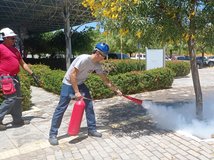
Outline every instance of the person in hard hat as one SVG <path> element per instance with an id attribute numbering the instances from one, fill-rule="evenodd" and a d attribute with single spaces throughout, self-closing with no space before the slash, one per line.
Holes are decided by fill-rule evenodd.
<path id="1" fill-rule="evenodd" d="M 20 84 L 19 79 L 17 74 L 21 71 L 20 70 L 19 66 L 20 66 L 31 75 L 33 76 L 34 80 L 38 82 L 38 80 L 34 73 L 24 61 L 21 56 L 20 52 L 14 47 L 16 38 L 17 36 L 14 32 L 14 31 L 9 28 L 4 28 L 0 30 L 0 34 L 1 34 L 3 39 L 3 43 L 1 44 L 0 45 L 0 87 L 3 93 L 4 101 L 1 103 L 0 108 L 0 130 L 5 130 L 7 126 L 3 124 L 3 120 L 5 115 L 9 113 L 11 114 L 13 119 L 13 123 L 11 123 L 15 126 L 20 126 L 25 124 L 29 124 L 29 121 L 23 120 L 22 117 L 21 96 Z"/>
<path id="2" fill-rule="evenodd" d="M 49 141 L 51 145 L 58 145 L 58 141 L 57 136 L 59 127 L 60 127 L 64 112 L 65 112 L 72 97 L 75 97 L 76 99 L 80 99 L 85 96 L 84 101 L 86 105 L 85 112 L 86 110 L 86 117 L 88 129 L 88 135 L 90 136 L 101 137 L 102 135 L 101 133 L 97 132 L 96 127 L 96 123 L 94 111 L 90 93 L 88 88 L 87 87 L 84 83 L 90 73 L 94 72 L 101 77 L 101 78 L 108 87 L 119 95 L 121 96 L 122 92 L 114 85 L 111 82 L 107 77 L 102 69 L 100 62 L 105 59 L 105 58 L 108 54 L 109 50 L 109 46 L 107 44 L 103 43 L 98 43 L 95 47 L 95 48 L 91 55 L 85 54 L 78 56 L 72 63 L 66 73 L 64 77 L 62 86 L 61 90 L 60 99 L 58 104 L 53 114 L 51 126 L 49 134 Z"/>

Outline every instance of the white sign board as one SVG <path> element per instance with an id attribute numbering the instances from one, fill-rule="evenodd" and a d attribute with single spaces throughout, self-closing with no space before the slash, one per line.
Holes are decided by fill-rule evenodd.
<path id="1" fill-rule="evenodd" d="M 160 68 L 165 67 L 165 56 L 164 49 L 150 49 L 146 48 L 146 70 L 157 68 Z"/>

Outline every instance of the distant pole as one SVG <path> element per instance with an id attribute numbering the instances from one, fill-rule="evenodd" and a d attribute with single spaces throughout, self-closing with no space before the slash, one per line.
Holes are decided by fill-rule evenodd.
<path id="1" fill-rule="evenodd" d="M 122 34 L 120 38 L 121 46 L 121 59 L 123 59 L 123 57 L 122 56 L 124 55 L 122 55 L 123 49 L 122 45 L 123 47 L 123 43 Z"/>
<path id="2" fill-rule="evenodd" d="M 70 20 L 70 16 L 69 5 L 70 7 L 68 0 L 64 0 L 64 13 L 63 11 L 65 25 L 64 26 L 65 39 L 66 45 L 66 69 L 68 69 L 71 63 L 72 48 L 71 47 L 71 33 Z"/>
<path id="3" fill-rule="evenodd" d="M 17 46 L 18 47 L 20 52 L 22 56 L 24 56 L 25 59 L 26 57 L 26 55 L 24 55 L 23 44 L 23 40 L 22 42 L 23 38 L 21 34 L 21 30 L 22 29 L 18 28 L 18 36 L 19 38 Z"/>

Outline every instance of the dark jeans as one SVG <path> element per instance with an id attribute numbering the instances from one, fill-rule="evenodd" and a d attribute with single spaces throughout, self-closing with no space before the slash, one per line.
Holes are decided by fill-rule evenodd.
<path id="1" fill-rule="evenodd" d="M 13 78 L 14 80 L 16 91 L 14 94 L 8 95 L 3 95 L 4 99 L 0 106 L 0 124 L 3 120 L 5 115 L 7 114 L 11 114 L 13 119 L 13 122 L 18 123 L 22 121 L 22 115 L 21 98 L 21 92 L 19 80 L 17 76 L 14 76 Z"/>
<path id="2" fill-rule="evenodd" d="M 64 113 L 66 110 L 72 97 L 76 96 L 72 86 L 64 84 L 63 84 L 61 89 L 61 93 L 59 102 L 57 106 L 53 115 L 52 120 L 51 126 L 49 134 L 50 137 L 55 136 L 57 136 L 59 127 L 60 127 Z M 91 100 L 84 99 L 84 101 L 86 105 L 85 109 L 86 113 L 86 117 L 87 121 L 88 130 L 92 131 L 96 131 L 96 123 L 94 111 L 93 106 L 93 104 Z M 91 99 L 91 94 L 90 96 L 89 90 L 85 84 L 82 84 L 78 86 L 80 92 L 83 96 L 88 98 Z"/>

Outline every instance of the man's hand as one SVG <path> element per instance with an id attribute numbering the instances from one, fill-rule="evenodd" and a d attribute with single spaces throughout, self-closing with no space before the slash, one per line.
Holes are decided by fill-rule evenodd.
<path id="1" fill-rule="evenodd" d="M 76 92 L 75 95 L 75 99 L 78 100 L 82 99 L 83 97 L 80 92 Z"/>
<path id="2" fill-rule="evenodd" d="M 122 96 L 124 94 L 118 89 L 114 92 L 116 92 L 118 96 Z"/>
<path id="3" fill-rule="evenodd" d="M 37 85 L 38 86 L 40 86 L 40 82 L 38 77 L 33 73 L 30 75 L 33 77 L 34 81 Z"/>

